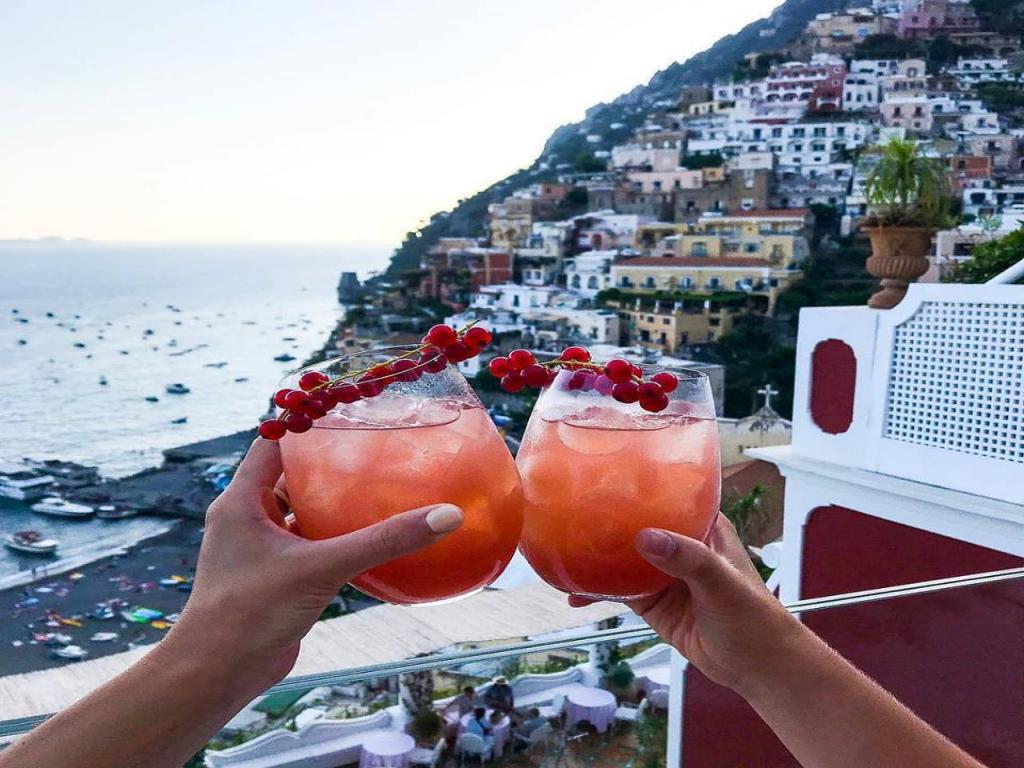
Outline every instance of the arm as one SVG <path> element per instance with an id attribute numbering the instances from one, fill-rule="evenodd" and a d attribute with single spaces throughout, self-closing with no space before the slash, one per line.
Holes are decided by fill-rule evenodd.
<path id="1" fill-rule="evenodd" d="M 944 766 L 948 768 L 982 768 L 980 764 L 943 737 L 829 647 L 783 608 L 764 586 L 729 521 L 720 515 L 706 544 L 665 531 L 646 529 L 637 536 L 637 547 L 642 557 L 678 580 L 660 594 L 629 604 L 637 613 L 709 678 L 743 696 L 805 768 L 859 768 L 863 766 Z M 827 728 L 821 721 L 824 712 L 828 713 Z"/>
<path id="2" fill-rule="evenodd" d="M 194 588 L 182 617 L 164 640 L 129 670 L 40 726 L 0 754 L 0 768 L 57 768 L 68 765 L 69 754 L 78 768 L 181 768 L 238 710 L 287 674 L 298 655 L 299 643 L 342 584 L 370 567 L 428 545 L 462 524 L 461 511 L 448 504 L 407 512 L 349 535 L 321 541 L 307 541 L 288 531 L 283 506 L 274 490 L 282 472 L 277 444 L 257 439 L 229 487 L 209 508 Z"/>

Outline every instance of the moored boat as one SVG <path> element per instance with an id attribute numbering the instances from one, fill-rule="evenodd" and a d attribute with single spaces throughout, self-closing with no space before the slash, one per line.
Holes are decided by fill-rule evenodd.
<path id="1" fill-rule="evenodd" d="M 12 463 L 0 463 L 0 496 L 22 501 L 32 501 L 40 498 L 50 491 L 50 487 L 54 482 L 54 478 L 34 468 Z"/>
<path id="2" fill-rule="evenodd" d="M 59 517 L 72 518 L 84 518 L 92 516 L 95 511 L 92 507 L 71 502 L 59 497 L 52 496 L 44 498 L 30 507 L 35 512 Z"/>
<path id="3" fill-rule="evenodd" d="M 86 658 L 89 652 L 77 645 L 68 645 L 54 650 L 53 655 L 59 658 L 70 660 L 80 660 Z"/>
<path id="4" fill-rule="evenodd" d="M 26 530 L 5 535 L 3 541 L 4 545 L 11 549 L 27 553 L 47 555 L 54 553 L 59 545 L 59 540 L 44 538 L 40 532 L 33 530 Z"/>
<path id="5" fill-rule="evenodd" d="M 188 387 L 183 384 L 179 382 L 167 385 L 165 389 L 168 394 L 186 394 L 191 391 Z"/>
<path id="6" fill-rule="evenodd" d="M 96 508 L 96 516 L 101 519 L 112 520 L 123 519 L 136 516 L 138 513 L 138 509 L 119 507 L 112 505 L 102 505 Z"/>
<path id="7" fill-rule="evenodd" d="M 119 632 L 95 632 L 90 638 L 91 641 L 96 642 L 109 642 L 117 639 L 119 636 Z"/>

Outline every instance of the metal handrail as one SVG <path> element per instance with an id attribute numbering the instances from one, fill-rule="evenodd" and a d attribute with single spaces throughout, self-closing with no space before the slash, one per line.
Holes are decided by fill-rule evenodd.
<path id="1" fill-rule="evenodd" d="M 1024 258 L 1022 260 L 1011 266 L 990 279 L 985 283 L 990 285 L 997 284 L 1011 284 L 1024 277 Z"/>
<path id="2" fill-rule="evenodd" d="M 366 680 L 477 662 L 499 660 L 529 653 L 562 649 L 613 641 L 650 639 L 657 635 L 648 626 L 634 626 L 595 631 L 552 640 L 532 640 L 484 648 L 475 648 L 446 653 L 437 653 L 390 663 L 377 664 L 343 670 L 290 677 L 267 690 L 263 695 L 309 689 L 321 686 L 344 685 Z M 1024 567 L 915 583 L 809 599 L 783 604 L 787 611 L 798 614 L 856 605 L 1024 578 Z M 0 738 L 27 732 L 53 715 L 49 714 L 0 721 Z"/>

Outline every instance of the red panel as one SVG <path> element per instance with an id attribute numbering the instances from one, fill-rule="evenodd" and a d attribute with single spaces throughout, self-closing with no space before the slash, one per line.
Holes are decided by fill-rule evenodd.
<path id="1" fill-rule="evenodd" d="M 1024 766 L 1024 715 L 1024 583 L 1011 581 L 807 614 L 806 624 L 930 723 L 992 768 Z M 1023 559 L 837 507 L 825 507 L 812 514 L 805 531 L 802 597 L 810 597 L 967 573 L 1022 566 Z M 742 699 L 690 668 L 686 677 L 683 762 L 684 768 L 720 768 L 724 766 L 799 768 L 795 760 Z"/>
<path id="2" fill-rule="evenodd" d="M 846 432 L 852 424 L 857 365 L 854 353 L 850 346 L 838 339 L 828 339 L 817 344 L 812 354 L 811 366 L 810 409 L 813 422 L 826 433 L 837 434 Z"/>

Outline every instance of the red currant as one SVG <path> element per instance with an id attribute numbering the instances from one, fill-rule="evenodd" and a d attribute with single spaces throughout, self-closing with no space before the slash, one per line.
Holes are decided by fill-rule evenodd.
<path id="1" fill-rule="evenodd" d="M 391 364 L 387 363 L 382 363 L 373 366 L 368 370 L 366 374 L 369 378 L 376 379 L 385 379 L 390 378 L 393 374 L 393 370 Z"/>
<path id="2" fill-rule="evenodd" d="M 350 404 L 362 398 L 359 388 L 355 385 L 347 382 L 332 386 L 330 390 L 332 394 L 338 402 L 345 404 Z"/>
<path id="3" fill-rule="evenodd" d="M 679 382 L 677 377 L 673 374 L 667 371 L 663 371 L 653 375 L 653 381 L 659 384 L 665 393 L 672 393 L 677 387 Z"/>
<path id="4" fill-rule="evenodd" d="M 479 352 L 491 344 L 493 338 L 491 333 L 488 329 L 479 326 L 475 326 L 468 329 L 463 336 L 464 343 L 470 348 Z"/>
<path id="5" fill-rule="evenodd" d="M 301 376 L 299 380 L 299 387 L 303 390 L 308 391 L 312 390 L 329 381 L 329 377 L 321 372 L 317 371 L 308 371 Z"/>
<path id="6" fill-rule="evenodd" d="M 504 376 L 512 370 L 512 369 L 509 359 L 505 357 L 500 356 L 492 358 L 488 364 L 488 369 L 493 376 L 500 378 Z"/>
<path id="7" fill-rule="evenodd" d="M 646 397 L 654 397 L 664 393 L 661 387 L 657 382 L 652 381 L 648 382 L 643 382 L 638 385 L 638 396 L 642 399 Z"/>
<path id="8" fill-rule="evenodd" d="M 427 333 L 426 338 L 427 342 L 442 348 L 455 343 L 458 338 L 456 331 L 448 325 L 439 324 L 432 327 Z"/>
<path id="9" fill-rule="evenodd" d="M 527 386 L 534 387 L 542 387 L 547 385 L 548 381 L 548 376 L 547 371 L 542 365 L 534 364 L 523 369 L 521 373 L 524 381 Z"/>
<path id="10" fill-rule="evenodd" d="M 285 421 L 278 419 L 269 419 L 262 422 L 259 426 L 258 431 L 260 436 L 269 440 L 278 440 L 282 438 L 288 430 Z"/>
<path id="11" fill-rule="evenodd" d="M 530 351 L 523 349 L 516 349 L 511 352 L 508 357 L 510 363 L 513 370 L 521 370 L 536 363 L 536 359 Z"/>
<path id="12" fill-rule="evenodd" d="M 446 368 L 448 362 L 445 356 L 437 347 L 429 346 L 422 351 L 420 357 L 420 363 L 426 373 L 438 373 Z"/>
<path id="13" fill-rule="evenodd" d="M 469 348 L 467 344 L 462 341 L 457 341 L 445 347 L 444 348 L 444 356 L 451 362 L 458 363 L 468 359 L 474 356 L 475 352 Z"/>
<path id="14" fill-rule="evenodd" d="M 569 361 L 588 362 L 592 359 L 589 351 L 583 347 L 579 346 L 570 346 L 565 349 L 560 356 L 562 360 Z"/>
<path id="15" fill-rule="evenodd" d="M 391 367 L 398 380 L 404 382 L 414 382 L 418 380 L 422 374 L 422 370 L 418 366 L 416 362 L 410 359 L 401 359 L 394 362 Z"/>
<path id="16" fill-rule="evenodd" d="M 551 386 L 554 382 L 558 375 L 558 371 L 553 368 L 545 368 L 547 379 L 545 386 Z"/>
<path id="17" fill-rule="evenodd" d="M 665 410 L 669 404 L 669 398 L 662 390 L 657 393 L 646 397 L 641 396 L 639 399 L 640 406 L 645 410 L 651 412 L 659 412 Z"/>
<path id="18" fill-rule="evenodd" d="M 284 422 L 288 431 L 297 434 L 303 433 L 309 430 L 312 426 L 312 419 L 304 413 L 292 412 L 285 417 Z"/>
<path id="19" fill-rule="evenodd" d="M 329 388 L 324 388 L 315 393 L 311 396 L 311 400 L 318 401 L 323 407 L 325 411 L 330 411 L 339 401 L 335 393 Z"/>
<path id="20" fill-rule="evenodd" d="M 632 366 L 628 361 L 621 359 L 612 359 L 606 365 L 605 370 L 605 374 L 613 383 L 621 383 L 630 381 L 632 377 Z"/>
<path id="21" fill-rule="evenodd" d="M 286 388 L 277 391 L 274 396 L 273 400 L 276 405 L 281 408 L 288 408 L 284 401 L 284 398 L 293 390 Z"/>
<path id="22" fill-rule="evenodd" d="M 635 364 L 634 363 L 631 367 L 633 377 L 643 379 L 643 371 L 641 367 Z"/>
<path id="23" fill-rule="evenodd" d="M 327 411 L 322 401 L 318 399 L 310 399 L 305 405 L 302 412 L 307 415 L 312 419 L 316 419 L 321 418 L 326 415 Z"/>
<path id="24" fill-rule="evenodd" d="M 505 391 L 511 393 L 515 393 L 521 391 L 526 384 L 520 371 L 513 371 L 501 378 L 500 385 Z"/>
<path id="25" fill-rule="evenodd" d="M 374 377 L 369 372 L 359 378 L 356 385 L 362 397 L 371 398 L 379 395 L 385 390 L 385 384 L 380 380 Z"/>
<path id="26" fill-rule="evenodd" d="M 631 381 L 620 382 L 616 383 L 612 390 L 612 395 L 617 401 L 628 404 L 635 403 L 639 399 L 638 392 L 638 386 L 635 382 Z"/>
<path id="27" fill-rule="evenodd" d="M 309 401 L 309 395 L 301 390 L 292 390 L 282 398 L 283 407 L 288 410 L 293 411 L 301 411 Z"/>
<path id="28" fill-rule="evenodd" d="M 580 371 L 575 371 L 569 379 L 566 387 L 570 390 L 578 390 L 582 389 L 587 376 L 586 372 Z"/>

